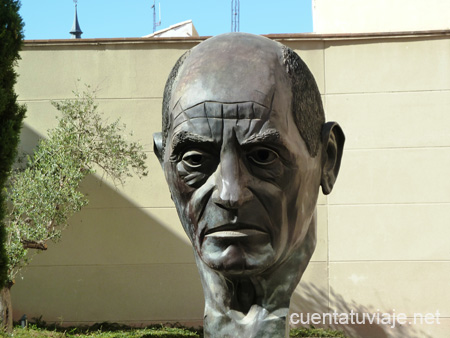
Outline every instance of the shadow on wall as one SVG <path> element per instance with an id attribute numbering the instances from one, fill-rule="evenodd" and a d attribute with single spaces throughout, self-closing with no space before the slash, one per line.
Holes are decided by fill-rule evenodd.
<path id="1" fill-rule="evenodd" d="M 149 208 L 138 207 L 117 190 L 92 175 L 82 183 L 82 191 L 88 193 L 89 205 L 71 219 L 69 227 L 63 232 L 61 242 L 56 244 L 49 243 L 49 250 L 35 256 L 30 264 L 17 279 L 12 291 L 14 314 L 15 321 L 25 314 L 30 318 L 42 316 L 42 320 L 68 325 L 90 324 L 103 321 L 127 323 L 137 325 L 156 322 L 160 323 L 172 321 L 195 324 L 202 323 L 204 305 L 201 285 L 190 244 L 179 234 L 171 229 L 176 229 L 179 222 L 174 207 Z M 40 136 L 25 126 L 22 132 L 22 149 L 28 151 L 35 146 Z M 152 173 L 141 181 L 145 187 L 145 180 L 152 180 Z M 158 194 L 158 191 L 148 191 L 148 194 Z"/>
<path id="2" fill-rule="evenodd" d="M 392 324 L 388 325 L 381 321 L 382 317 L 383 309 L 378 309 L 371 306 L 366 306 L 359 304 L 353 300 L 349 302 L 331 289 L 330 294 L 330 300 L 327 292 L 318 288 L 311 284 L 302 284 L 301 288 L 298 288 L 291 301 L 291 305 L 290 313 L 297 313 L 305 323 L 311 314 L 318 313 L 321 317 L 325 308 L 331 313 L 336 310 L 338 319 L 343 318 L 339 325 L 328 325 L 328 319 L 325 325 L 321 324 L 313 326 L 318 327 L 331 328 L 345 331 L 351 338 L 385 338 L 390 337 L 429 338 L 433 337 L 413 326 L 415 325 L 407 326 L 396 323 L 394 328 L 391 328 Z M 358 321 L 361 321 L 362 314 L 367 314 L 371 316 L 380 312 L 380 321 L 378 324 L 376 318 L 374 324 L 369 324 L 367 317 L 365 321 L 367 324 L 351 324 L 350 315 L 348 320 L 338 315 L 343 314 L 350 314 L 352 310 L 358 314 Z M 300 323 L 297 325 L 290 325 L 295 327 L 302 326 L 307 326 Z M 356 316 L 354 321 L 356 323 Z"/>
<path id="3" fill-rule="evenodd" d="M 49 245 L 49 251 L 35 256 L 30 266 L 23 271 L 12 291 L 14 314 L 15 321 L 25 314 L 30 318 L 42 316 L 43 320 L 64 325 L 90 324 L 107 321 L 137 325 L 154 323 L 179 322 L 190 325 L 202 324 L 204 301 L 198 272 L 193 258 L 191 245 L 181 236 L 182 232 L 175 209 L 171 206 L 155 208 L 138 207 L 119 192 L 94 176 L 89 176 L 83 183 L 83 191 L 88 193 L 90 204 L 71 219 L 71 224 L 63 233 L 61 243 Z M 327 291 L 312 284 L 303 283 L 293 297 L 291 313 L 318 314 L 330 311 L 330 301 Z M 394 329 L 382 324 L 362 325 L 341 324 L 332 326 L 344 330 L 352 337 L 376 338 L 391 337 L 432 337 L 412 326 L 396 325 Z M 377 309 L 364 306 L 353 301 L 346 301 L 342 296 L 331 291 L 331 301 L 337 313 L 376 313 Z M 27 152 L 34 148 L 41 136 L 25 126 L 22 132 L 22 149 Z M 155 175 L 163 175 L 158 167 L 154 167 L 147 178 L 141 181 L 140 191 L 148 189 L 148 194 L 154 194 L 157 200 L 162 192 L 148 184 Z"/>

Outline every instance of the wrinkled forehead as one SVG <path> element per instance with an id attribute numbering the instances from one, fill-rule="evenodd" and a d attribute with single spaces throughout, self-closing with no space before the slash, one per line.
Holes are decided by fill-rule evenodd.
<path id="1" fill-rule="evenodd" d="M 266 107 L 254 102 L 234 103 L 204 102 L 187 109 L 182 109 L 180 105 L 176 105 L 172 113 L 172 127 L 174 131 L 187 129 L 187 130 L 201 134 L 206 130 L 211 132 L 223 129 L 223 120 L 233 120 L 233 123 L 239 124 L 239 121 L 248 120 L 249 125 L 264 123 L 270 119 L 276 119 L 277 112 L 273 111 Z M 246 129 L 253 129 L 249 127 Z"/>
<path id="2" fill-rule="evenodd" d="M 283 144 L 284 148 L 294 151 L 302 142 L 298 131 L 292 118 L 292 114 L 279 113 L 266 107 L 254 102 L 232 103 L 204 102 L 182 111 L 178 105 L 172 113 L 173 118 L 171 131 L 168 141 L 170 150 L 169 155 L 182 144 L 189 141 L 211 143 L 218 145 L 237 140 L 240 145 L 250 140 L 265 142 L 277 140 L 276 144 Z"/>
<path id="3" fill-rule="evenodd" d="M 209 39 L 192 49 L 179 71 L 177 79 L 174 83 L 170 105 L 170 111 L 177 109 L 187 110 L 205 102 L 236 103 L 251 102 L 269 108 L 273 108 L 280 111 L 289 109 L 292 95 L 290 81 L 283 65 L 283 58 L 281 45 L 267 38 L 243 34 L 226 34 L 219 37 Z"/>

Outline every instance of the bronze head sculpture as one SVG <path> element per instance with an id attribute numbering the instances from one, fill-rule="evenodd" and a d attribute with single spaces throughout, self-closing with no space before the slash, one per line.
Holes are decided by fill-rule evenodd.
<path id="1" fill-rule="evenodd" d="M 194 254 L 201 277 L 205 298 L 204 331 L 208 337 L 284 337 L 290 299 L 313 253 L 316 242 L 316 206 L 320 185 L 324 194 L 331 192 L 339 170 L 344 140 L 344 136 L 338 124 L 331 122 L 326 123 L 320 95 L 314 78 L 300 57 L 287 47 L 264 37 L 242 33 L 230 33 L 211 38 L 195 47 L 180 58 L 172 70 L 166 85 L 163 102 L 163 131 L 154 135 L 154 149 L 163 169 L 182 224 L 194 248 Z"/>

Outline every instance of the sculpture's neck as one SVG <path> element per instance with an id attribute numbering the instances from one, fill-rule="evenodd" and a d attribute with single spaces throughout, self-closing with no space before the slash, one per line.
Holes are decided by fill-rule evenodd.
<path id="1" fill-rule="evenodd" d="M 264 286 L 265 282 L 261 277 L 255 278 L 238 277 L 228 278 L 204 266 L 200 270 L 205 296 L 205 308 L 204 325 L 205 337 L 270 337 L 285 337 L 286 325 L 286 319 L 288 315 L 290 294 L 273 299 Z M 276 293 L 276 290 L 271 290 Z"/>
<path id="2" fill-rule="evenodd" d="M 205 298 L 204 329 L 205 337 L 256 337 L 279 338 L 288 337 L 287 322 L 290 299 L 312 255 L 315 245 L 315 220 L 313 220 L 305 240 L 299 249 L 271 271 L 258 275 L 240 276 L 226 276 L 210 268 L 195 254 L 196 259 L 202 281 Z"/>
<path id="3" fill-rule="evenodd" d="M 287 316 L 288 308 L 284 309 L 275 313 L 271 313 L 258 305 L 253 305 L 248 313 L 244 314 L 238 311 L 231 310 L 225 313 L 220 312 L 213 308 L 206 305 L 205 310 L 204 329 L 205 337 L 213 338 L 232 337 L 267 338 L 287 338 Z"/>

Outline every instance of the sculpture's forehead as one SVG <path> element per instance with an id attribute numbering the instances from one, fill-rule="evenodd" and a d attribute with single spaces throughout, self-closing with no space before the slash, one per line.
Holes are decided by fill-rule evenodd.
<path id="1" fill-rule="evenodd" d="M 181 110 L 178 104 L 172 112 L 173 121 L 172 126 L 174 133 L 182 131 L 187 131 L 194 134 L 203 135 L 214 139 L 216 134 L 222 134 L 225 125 L 231 125 L 237 129 L 244 129 L 246 133 L 253 133 L 260 127 L 269 122 L 277 119 L 278 113 L 254 102 L 234 103 L 205 102 L 187 109 Z M 286 118 L 281 118 L 280 121 L 286 121 Z"/>
<path id="2" fill-rule="evenodd" d="M 192 49 L 180 70 L 174 85 L 171 103 L 171 111 L 177 104 L 186 109 L 203 102 L 237 103 L 242 102 L 253 102 L 269 108 L 275 104 L 281 110 L 280 102 L 290 102 L 290 81 L 283 65 L 283 58 L 281 45 L 266 38 L 244 34 L 228 34 L 215 38 L 211 38 Z"/>

